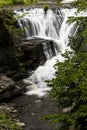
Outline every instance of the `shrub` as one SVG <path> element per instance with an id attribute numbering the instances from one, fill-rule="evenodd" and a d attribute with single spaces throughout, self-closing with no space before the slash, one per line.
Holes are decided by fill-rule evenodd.
<path id="1" fill-rule="evenodd" d="M 13 0 L 13 4 L 24 4 L 25 2 L 25 0 Z"/>

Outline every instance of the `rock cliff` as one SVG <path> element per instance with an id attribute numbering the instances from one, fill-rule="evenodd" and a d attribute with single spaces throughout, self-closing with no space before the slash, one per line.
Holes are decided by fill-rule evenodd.
<path id="1" fill-rule="evenodd" d="M 0 96 L 0 101 L 7 98 L 7 99 L 13 97 L 14 95 L 22 93 L 22 91 L 24 91 L 24 84 L 22 85 L 19 81 L 25 78 L 30 75 L 27 72 L 27 71 L 36 69 L 38 66 L 44 64 L 44 63 L 47 59 L 46 60 L 46 55 L 44 54 L 43 47 L 44 44 L 48 44 L 47 45 L 48 52 L 51 48 L 52 50 L 52 55 L 55 55 L 54 45 L 53 41 L 49 40 L 42 39 L 38 38 L 36 38 L 29 40 L 23 40 L 17 33 L 18 25 L 17 27 L 17 22 L 14 18 L 13 16 L 13 12 L 11 11 L 2 10 L 0 13 L 0 74 L 5 76 L 7 77 L 3 77 L 6 79 L 6 85 L 4 84 L 3 88 L 2 85 L 4 82 L 3 78 L 1 76 L 0 80 L 1 84 L 2 82 L 0 90 L 1 91 Z M 10 81 L 8 81 L 8 77 L 12 78 L 12 79 L 14 83 L 10 85 Z M 19 87 L 15 86 L 15 81 L 18 82 L 19 82 Z M 13 93 L 12 94 L 12 89 L 14 89 Z M 23 89 L 23 90 L 20 91 L 20 89 Z"/>

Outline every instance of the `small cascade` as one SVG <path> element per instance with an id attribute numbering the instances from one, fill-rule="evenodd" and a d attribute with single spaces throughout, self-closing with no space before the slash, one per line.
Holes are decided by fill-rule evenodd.
<path id="1" fill-rule="evenodd" d="M 63 62 L 64 60 L 64 58 L 62 57 L 60 52 L 64 53 L 66 49 L 70 50 L 70 47 L 68 46 L 69 40 L 69 36 L 75 35 L 77 28 L 75 25 L 75 23 L 73 23 L 69 25 L 67 23 L 68 17 L 73 16 L 75 15 L 76 9 L 56 9 L 54 10 L 48 9 L 47 13 L 45 15 L 44 9 L 40 8 L 35 8 L 27 11 L 25 10 L 16 12 L 15 10 L 16 15 L 17 17 L 17 15 L 21 17 L 18 21 L 20 28 L 24 29 L 24 33 L 23 37 L 29 39 L 33 37 L 43 38 L 49 40 L 53 42 L 53 44 L 49 44 L 45 43 L 43 45 L 43 50 L 45 55 L 47 59 L 46 63 L 42 66 L 39 66 L 33 73 L 30 77 L 25 80 L 25 82 L 31 81 L 34 85 L 35 83 L 35 89 L 28 91 L 27 94 L 36 94 L 40 96 L 45 94 L 46 92 L 50 90 L 50 88 L 48 88 L 45 82 L 45 80 L 47 80 L 52 79 L 55 75 L 55 70 L 53 67 L 56 61 L 56 59 Z M 37 85 L 37 90 L 36 88 Z"/>
<path id="2" fill-rule="evenodd" d="M 50 9 L 49 8 L 46 14 L 44 10 L 45 9 L 39 8 L 36 8 L 32 9 L 28 10 L 30 11 L 22 10 L 24 11 L 15 12 L 16 14 L 17 15 L 21 17 L 19 20 L 18 18 L 18 22 L 20 27 L 23 31 L 24 32 L 23 35 L 24 33 L 23 37 L 26 38 L 37 37 L 35 36 L 42 37 L 46 37 L 55 38 L 57 39 L 59 35 L 59 31 L 62 23 L 63 21 L 63 15 L 60 10 L 56 10 L 56 8 L 54 11 Z"/>
<path id="3" fill-rule="evenodd" d="M 15 11 L 16 15 L 16 18 L 18 15 L 18 20 L 19 26 L 23 31 L 21 32 L 23 32 L 22 36 L 23 38 L 27 38 L 28 40 L 35 37 L 47 39 L 48 40 L 54 42 L 54 44 L 51 44 L 51 42 L 47 43 L 44 43 L 43 46 L 43 52 L 47 60 L 58 54 L 59 50 L 59 48 L 57 44 L 54 39 L 58 39 L 60 34 L 59 35 L 59 31 L 61 27 L 61 25 L 64 19 L 64 16 L 63 11 L 62 13 L 60 9 L 53 9 L 55 10 L 48 9 L 47 13 L 46 11 L 45 13 L 44 9 L 40 8 L 36 8 L 32 9 L 27 10 L 29 11 L 24 10 L 20 11 Z"/>
<path id="4" fill-rule="evenodd" d="M 47 42 L 43 43 L 43 51 L 46 58 L 48 60 L 57 55 L 59 51 L 59 47 L 58 47 L 56 42 L 54 41 L 49 41 L 51 42 Z"/>

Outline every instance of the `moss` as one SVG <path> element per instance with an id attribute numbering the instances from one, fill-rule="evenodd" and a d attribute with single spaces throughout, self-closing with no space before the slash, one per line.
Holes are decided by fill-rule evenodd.
<path id="1" fill-rule="evenodd" d="M 0 0 L 0 7 L 11 5 L 22 5 L 27 4 L 28 5 L 32 3 L 36 3 L 38 1 L 36 0 Z"/>
<path id="2" fill-rule="evenodd" d="M 20 30 L 17 26 L 17 21 L 13 15 L 13 12 L 8 12 L 4 19 L 4 25 L 7 29 L 9 32 L 13 32 L 17 34 L 20 34 L 22 32 Z"/>
<path id="3" fill-rule="evenodd" d="M 57 0 L 57 4 L 60 5 L 61 5 L 61 1 L 63 0 Z"/>
<path id="4" fill-rule="evenodd" d="M 12 5 L 12 0 L 0 0 L 0 7 L 7 6 L 8 5 Z"/>
<path id="5" fill-rule="evenodd" d="M 5 130 L 22 130 L 22 128 L 21 127 L 17 125 L 17 121 L 11 118 L 10 117 L 8 113 L 3 113 L 5 114 L 1 113 L 0 114 L 0 129 L 2 130 L 2 129 Z M 3 128 L 4 128 L 5 129 L 3 129 Z"/>

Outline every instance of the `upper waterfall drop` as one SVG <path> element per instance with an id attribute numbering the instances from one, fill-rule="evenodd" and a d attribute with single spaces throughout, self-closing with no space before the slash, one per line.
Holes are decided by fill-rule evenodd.
<path id="1" fill-rule="evenodd" d="M 77 1 L 75 0 L 62 0 L 61 4 L 62 3 L 71 3 Z"/>
<path id="2" fill-rule="evenodd" d="M 38 37 L 50 40 L 50 39 L 54 41 L 55 52 L 57 47 L 59 48 L 59 51 L 64 52 L 67 48 L 69 51 L 70 47 L 68 46 L 69 40 L 68 36 L 71 35 L 69 36 L 75 35 L 77 29 L 76 28 L 74 23 L 73 23 L 69 25 L 67 23 L 68 17 L 73 16 L 75 15 L 76 9 L 56 9 L 54 10 L 48 9 L 47 14 L 45 14 L 44 9 L 40 8 L 35 8 L 27 11 L 25 10 L 16 12 L 16 15 L 21 16 L 18 20 L 18 21 L 20 28 L 24 29 L 24 38 L 28 38 L 29 39 L 33 37 Z M 34 82 L 36 87 L 37 85 L 37 90 L 36 88 L 31 90 L 26 93 L 29 94 L 36 94 L 40 96 L 45 94 L 46 91 L 49 90 L 49 89 L 46 84 L 45 81 L 46 80 L 52 79 L 55 75 L 55 70 L 53 67 L 57 59 L 60 61 L 64 61 L 64 59 L 61 55 L 60 53 L 54 53 L 57 55 L 50 59 L 49 58 L 49 52 L 47 49 L 46 44 L 43 45 L 43 50 L 46 56 L 47 56 L 47 60 L 45 64 L 43 66 L 39 66 L 29 78 L 25 79 L 25 82 L 29 83 L 29 79 L 32 83 L 33 84 Z M 51 51 L 50 52 L 51 54 Z"/>
<path id="3" fill-rule="evenodd" d="M 56 10 L 54 11 L 50 9 L 49 8 L 46 14 L 44 10 L 45 9 L 39 8 L 33 8 L 35 9 L 31 9 L 28 11 L 24 10 L 22 11 L 16 12 L 16 15 L 18 15 L 22 17 L 19 19 L 18 20 L 20 28 L 22 28 L 24 31 L 24 38 L 37 37 L 35 36 L 42 37 L 48 37 L 58 39 L 59 32 L 61 25 L 63 21 L 63 15 L 60 10 Z M 22 16 L 23 14 L 23 18 Z"/>

